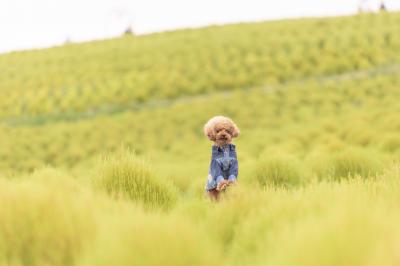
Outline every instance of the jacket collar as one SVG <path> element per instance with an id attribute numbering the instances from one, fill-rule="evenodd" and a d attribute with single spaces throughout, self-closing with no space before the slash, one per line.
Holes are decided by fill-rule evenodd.
<path id="1" fill-rule="evenodd" d="M 218 146 L 213 145 L 212 147 L 212 151 L 223 151 L 223 148 Z M 230 143 L 230 144 L 225 145 L 229 148 L 229 150 L 234 151 L 235 149 L 235 145 Z"/>

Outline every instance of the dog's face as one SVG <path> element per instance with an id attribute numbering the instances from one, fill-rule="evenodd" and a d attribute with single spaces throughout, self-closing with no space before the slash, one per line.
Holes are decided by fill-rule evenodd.
<path id="1" fill-rule="evenodd" d="M 216 145 L 221 146 L 232 142 L 232 139 L 239 136 L 239 130 L 235 123 L 229 118 L 221 116 L 216 116 L 209 120 L 204 127 L 204 132 L 207 137 L 212 141 L 214 141 Z"/>
<path id="2" fill-rule="evenodd" d="M 232 141 L 233 135 L 233 130 L 234 132 L 233 126 L 225 123 L 217 123 L 214 128 L 215 141 L 222 144 L 230 143 Z"/>

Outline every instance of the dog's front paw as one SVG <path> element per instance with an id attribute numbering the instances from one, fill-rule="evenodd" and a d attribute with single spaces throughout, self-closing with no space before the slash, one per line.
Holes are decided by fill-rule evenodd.
<path id="1" fill-rule="evenodd" d="M 218 190 L 216 191 L 221 191 L 225 190 L 228 184 L 228 181 L 226 180 L 224 180 L 219 183 L 218 184 L 216 189 Z"/>

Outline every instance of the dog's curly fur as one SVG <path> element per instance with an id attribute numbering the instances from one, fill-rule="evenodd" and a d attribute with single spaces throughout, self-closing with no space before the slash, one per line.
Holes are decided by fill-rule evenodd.
<path id="1" fill-rule="evenodd" d="M 206 123 L 204 127 L 204 134 L 212 141 L 213 141 L 216 146 L 222 146 L 231 143 L 233 138 L 238 137 L 240 133 L 239 129 L 236 125 L 230 118 L 223 116 L 215 116 Z"/>

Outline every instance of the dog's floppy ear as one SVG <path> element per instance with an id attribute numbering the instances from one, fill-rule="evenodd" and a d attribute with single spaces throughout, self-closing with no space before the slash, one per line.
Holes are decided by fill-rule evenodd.
<path id="1" fill-rule="evenodd" d="M 240 135 L 240 131 L 238 127 L 237 127 L 235 123 L 233 123 L 233 130 L 232 137 L 234 138 L 239 136 Z"/>
<path id="2" fill-rule="evenodd" d="M 216 137 L 213 129 L 209 127 L 206 127 L 205 130 L 205 134 L 211 141 L 215 141 L 216 139 Z"/>
<path id="3" fill-rule="evenodd" d="M 211 121 L 207 122 L 204 126 L 204 133 L 211 141 L 215 141 L 216 139 L 216 138 L 213 128 L 212 124 L 209 122 Z"/>

